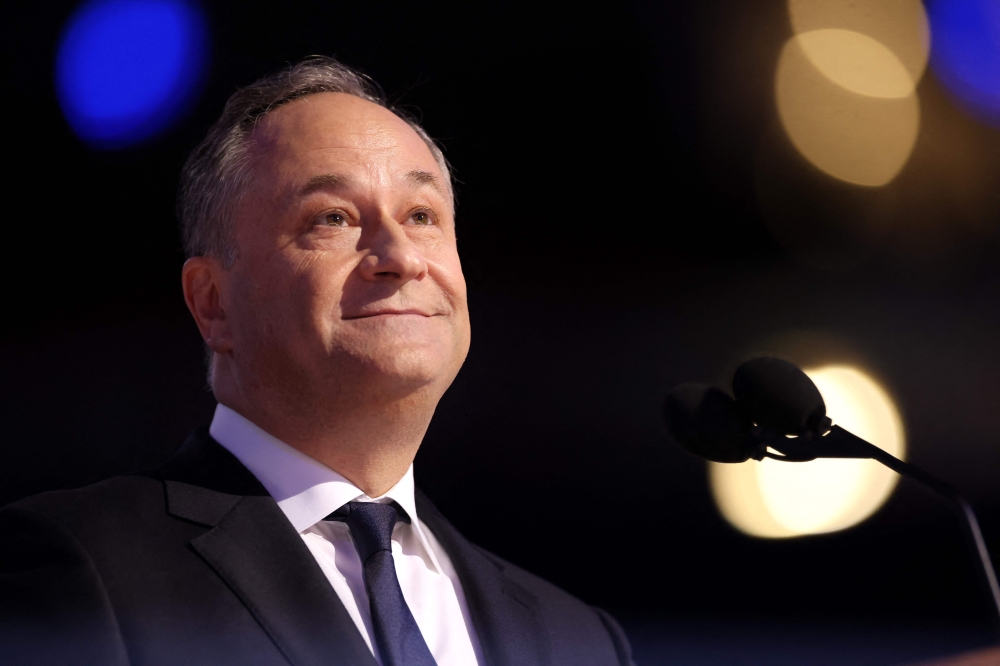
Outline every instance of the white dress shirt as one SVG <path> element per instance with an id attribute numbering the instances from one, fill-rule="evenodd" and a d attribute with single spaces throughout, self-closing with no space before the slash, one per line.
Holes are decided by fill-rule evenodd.
<path id="1" fill-rule="evenodd" d="M 217 406 L 210 430 L 212 437 L 240 460 L 257 478 L 277 503 L 309 549 L 350 615 L 378 663 L 382 664 L 373 633 L 369 602 L 364 583 L 362 564 L 353 543 L 346 523 L 322 520 L 349 501 L 397 502 L 410 517 L 412 523 L 397 522 L 392 535 L 392 555 L 404 598 L 438 666 L 471 666 L 484 663 L 479 642 L 472 625 L 463 591 L 449 557 L 429 529 L 422 525 L 416 512 L 412 465 L 396 485 L 381 497 L 371 498 L 338 473 L 277 439 L 234 411 L 221 404 Z"/>

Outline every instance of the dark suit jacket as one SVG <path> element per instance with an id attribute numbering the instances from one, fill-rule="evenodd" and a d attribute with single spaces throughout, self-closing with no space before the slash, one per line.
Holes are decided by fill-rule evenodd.
<path id="1" fill-rule="evenodd" d="M 258 481 L 239 461 L 202 430 L 194 433 L 182 450 L 157 471 L 112 479 L 80 490 L 50 492 L 23 500 L 0 511 L 0 664 L 121 664 L 358 665 L 374 666 L 374 659 L 352 620 L 299 535 Z M 418 491 L 417 512 L 449 554 L 458 573 L 488 665 L 495 666 L 570 665 L 574 666 L 630 664 L 629 644 L 616 622 L 608 614 L 585 604 L 556 587 L 471 544 Z"/>

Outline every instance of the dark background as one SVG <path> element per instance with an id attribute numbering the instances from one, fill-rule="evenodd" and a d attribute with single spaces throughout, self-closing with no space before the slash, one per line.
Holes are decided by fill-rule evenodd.
<path id="1" fill-rule="evenodd" d="M 726 381 L 742 358 L 759 351 L 789 354 L 802 363 L 856 360 L 878 377 L 900 402 L 912 459 L 959 486 L 977 506 L 991 550 L 1000 554 L 1000 195 L 1000 132 L 968 117 L 929 72 L 920 84 L 922 128 L 912 159 L 891 186 L 874 191 L 836 183 L 797 157 L 776 125 L 772 80 L 778 53 L 791 31 L 782 1 L 711 1 L 549 6 L 539 3 L 445 4 L 204 2 L 212 38 L 210 71 L 193 109 L 171 130 L 142 146 L 115 152 L 93 152 L 75 137 L 63 119 L 51 84 L 56 43 L 75 2 L 7 3 L 0 26 L 5 62 L 3 327 L 0 331 L 0 505 L 34 493 L 153 466 L 176 450 L 192 428 L 209 422 L 215 404 L 205 385 L 200 338 L 183 305 L 178 278 L 183 260 L 173 207 L 179 167 L 235 88 L 309 54 L 331 54 L 373 76 L 399 105 L 418 111 L 430 133 L 442 141 L 458 181 L 459 242 L 470 290 L 475 337 L 467 364 L 440 406 L 416 465 L 418 483 L 471 539 L 624 618 L 641 663 L 895 663 L 983 645 L 1000 637 L 959 524 L 947 506 L 904 481 L 881 511 L 858 527 L 833 535 L 774 541 L 745 537 L 727 525 L 712 504 L 704 464 L 670 444 L 660 418 L 661 399 L 673 384 L 690 380 Z M 873 207 L 883 211 L 877 233 L 858 227 Z M 762 192 L 777 192 L 786 209 L 776 217 Z"/>

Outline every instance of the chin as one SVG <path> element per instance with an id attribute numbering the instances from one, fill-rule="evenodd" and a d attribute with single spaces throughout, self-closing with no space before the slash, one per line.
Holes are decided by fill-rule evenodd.
<path id="1" fill-rule="evenodd" d="M 445 389 L 457 372 L 457 364 L 451 350 L 444 350 L 439 347 L 416 346 L 412 344 L 406 345 L 381 346 L 357 359 L 356 371 L 360 374 L 367 375 L 367 381 L 374 385 L 378 385 L 383 393 L 405 395 L 426 387 L 444 384 Z"/>
<path id="2" fill-rule="evenodd" d="M 447 359 L 435 354 L 424 354 L 410 350 L 402 354 L 397 354 L 382 358 L 376 358 L 373 369 L 381 375 L 388 381 L 418 387 L 433 383 L 438 380 L 444 375 L 450 375 L 451 359 Z"/>
<path id="3" fill-rule="evenodd" d="M 334 356 L 341 356 L 338 372 L 344 378 L 354 375 L 348 382 L 367 383 L 371 386 L 378 386 L 381 393 L 405 395 L 426 387 L 438 387 L 442 393 L 450 384 L 464 361 L 468 346 L 462 343 L 463 335 L 456 339 L 455 331 L 442 327 L 411 327 L 403 333 L 383 325 L 369 327 L 360 335 L 341 336 L 339 345 L 334 345 Z"/>

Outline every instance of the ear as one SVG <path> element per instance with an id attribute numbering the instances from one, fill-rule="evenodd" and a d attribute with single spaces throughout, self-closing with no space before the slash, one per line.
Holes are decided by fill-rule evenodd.
<path id="1" fill-rule="evenodd" d="M 232 351 L 232 337 L 222 298 L 225 272 L 220 263 L 214 257 L 198 256 L 187 259 L 182 270 L 182 287 L 187 306 L 192 315 L 207 346 L 215 353 L 224 354 Z"/>

